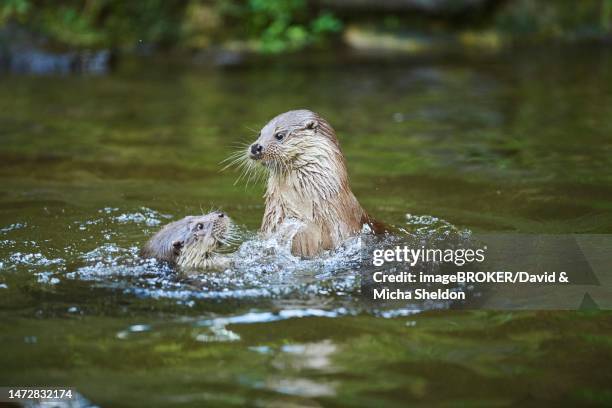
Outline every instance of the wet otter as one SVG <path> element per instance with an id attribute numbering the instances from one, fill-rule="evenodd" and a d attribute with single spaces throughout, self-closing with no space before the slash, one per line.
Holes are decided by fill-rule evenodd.
<path id="1" fill-rule="evenodd" d="M 256 142 L 247 148 L 247 155 L 251 160 L 262 163 L 268 171 L 267 190 L 265 194 L 265 209 L 261 230 L 265 234 L 273 234 L 286 219 L 294 219 L 304 224 L 292 240 L 292 254 L 299 256 L 310 257 L 318 254 L 324 250 L 334 249 L 346 239 L 359 233 L 365 228 L 377 233 L 384 232 L 385 228 L 382 224 L 375 222 L 360 205 L 350 188 L 345 161 L 334 131 L 328 122 L 317 114 L 308 110 L 295 110 L 280 114 L 267 123 L 262 129 Z"/>
<path id="2" fill-rule="evenodd" d="M 230 243 L 234 240 L 233 225 L 231 219 L 223 212 L 216 211 L 205 215 L 197 216 L 187 216 L 180 220 L 167 224 L 150 239 L 141 250 L 141 257 L 154 258 L 184 268 L 199 268 L 214 269 L 224 267 L 228 259 L 217 255 L 216 251 L 222 246 Z"/>

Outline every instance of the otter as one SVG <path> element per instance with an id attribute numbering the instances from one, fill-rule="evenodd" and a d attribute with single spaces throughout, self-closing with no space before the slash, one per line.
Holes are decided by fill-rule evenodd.
<path id="1" fill-rule="evenodd" d="M 177 221 L 167 224 L 150 239 L 141 250 L 141 256 L 147 258 L 154 258 L 182 268 L 193 268 L 216 269 L 224 267 L 229 263 L 229 259 L 217 255 L 218 248 L 233 243 L 235 236 L 233 224 L 230 218 L 223 212 L 216 211 L 200 216 L 187 216 Z"/>
<path id="2" fill-rule="evenodd" d="M 273 234 L 286 219 L 295 219 L 303 225 L 293 238 L 291 248 L 294 255 L 308 258 L 335 248 L 348 238 L 356 235 L 365 230 L 380 233 L 387 231 L 385 226 L 371 218 L 361 206 L 350 188 L 345 160 L 334 130 L 328 122 L 316 113 L 309 110 L 292 110 L 276 116 L 262 128 L 256 141 L 247 148 L 247 156 L 250 160 L 263 164 L 268 174 L 265 198 L 265 210 L 260 231 L 266 235 Z"/>

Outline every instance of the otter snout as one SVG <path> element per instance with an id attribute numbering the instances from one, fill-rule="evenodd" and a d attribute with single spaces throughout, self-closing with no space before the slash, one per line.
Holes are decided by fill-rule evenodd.
<path id="1" fill-rule="evenodd" d="M 262 145 L 258 143 L 254 143 L 250 148 L 250 158 L 256 160 L 258 160 L 262 158 L 264 149 Z"/>

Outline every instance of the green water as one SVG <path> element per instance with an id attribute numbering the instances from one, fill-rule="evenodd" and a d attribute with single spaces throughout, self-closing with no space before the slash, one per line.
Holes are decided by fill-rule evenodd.
<path id="1" fill-rule="evenodd" d="M 406 406 L 612 405 L 612 315 L 607 312 L 545 312 L 427 311 L 414 315 L 384 315 L 357 309 L 352 301 L 355 293 L 350 267 L 329 270 L 315 264 L 291 270 L 288 275 L 270 265 L 259 271 L 206 277 L 200 285 L 167 277 L 168 272 L 135 262 L 137 249 L 163 222 L 214 207 L 222 208 L 247 230 L 256 231 L 263 211 L 262 186 L 233 185 L 237 174 L 218 165 L 241 143 L 254 140 L 258 129 L 277 113 L 302 106 L 320 112 L 335 127 L 347 158 L 353 192 L 374 216 L 400 226 L 409 214 L 433 216 L 476 232 L 511 231 L 534 233 L 612 233 L 612 49 L 585 48 L 536 50 L 485 56 L 472 55 L 408 59 L 352 57 L 311 62 L 289 59 L 218 70 L 185 66 L 163 66 L 154 61 L 122 64 L 112 76 L 0 77 L 0 386 L 50 385 L 71 386 L 99 406 Z"/>

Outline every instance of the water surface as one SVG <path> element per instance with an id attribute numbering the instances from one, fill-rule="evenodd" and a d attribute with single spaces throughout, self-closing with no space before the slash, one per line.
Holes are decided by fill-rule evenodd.
<path id="1" fill-rule="evenodd" d="M 233 185 L 237 173 L 220 171 L 219 163 L 241 143 L 254 140 L 258 129 L 273 116 L 288 109 L 306 107 L 321 113 L 335 127 L 347 159 L 353 190 L 364 206 L 379 219 L 414 230 L 433 231 L 441 226 L 478 232 L 509 231 L 532 233 L 612 233 L 612 51 L 600 48 L 518 51 L 495 55 L 460 55 L 414 59 L 350 57 L 337 61 L 265 61 L 224 70 L 160 65 L 154 61 L 123 65 L 107 76 L 0 77 L 0 307 L 0 385 L 72 385 L 89 400 L 102 406 L 234 405 L 277 406 L 403 406 L 407 402 L 429 406 L 433 404 L 496 405 L 560 403 L 611 404 L 612 315 L 605 312 L 509 312 L 363 309 L 357 301 L 359 287 L 349 247 L 322 259 L 300 263 L 278 248 L 268 257 L 268 243 L 253 240 L 240 267 L 190 280 L 177 279 L 173 272 L 137 258 L 138 248 L 163 222 L 214 208 L 226 210 L 247 232 L 257 230 L 263 211 L 262 186 Z"/>

